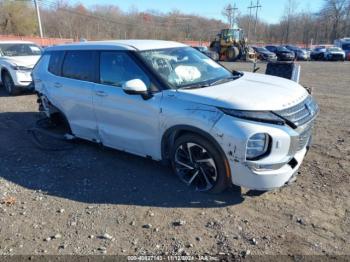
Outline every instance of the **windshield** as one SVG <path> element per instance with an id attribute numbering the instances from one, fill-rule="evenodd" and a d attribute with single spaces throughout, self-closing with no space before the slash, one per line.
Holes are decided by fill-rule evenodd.
<path id="1" fill-rule="evenodd" d="M 215 83 L 218 81 L 222 80 L 235 78 L 232 73 L 202 53 L 190 47 L 182 47 L 180 48 L 175 48 L 156 50 L 143 51 L 139 52 L 142 58 L 158 75 L 160 77 L 173 88 L 198 87 Z"/>
<path id="2" fill-rule="evenodd" d="M 41 49 L 40 47 L 33 44 L 12 44 L 8 43 L 10 44 L 0 44 L 0 55 L 5 56 L 30 56 L 41 55 Z"/>

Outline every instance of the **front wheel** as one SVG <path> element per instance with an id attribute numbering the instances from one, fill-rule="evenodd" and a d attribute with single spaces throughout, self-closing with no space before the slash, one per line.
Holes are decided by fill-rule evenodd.
<path id="1" fill-rule="evenodd" d="M 20 94 L 20 91 L 18 87 L 16 87 L 11 76 L 8 72 L 4 72 L 2 76 L 2 80 L 3 86 L 4 86 L 6 90 L 9 95 L 16 95 Z"/>
<path id="2" fill-rule="evenodd" d="M 215 146 L 207 140 L 197 135 L 188 134 L 180 137 L 176 140 L 171 153 L 171 159 L 172 167 L 175 173 L 180 179 L 183 182 L 188 186 L 195 189 L 197 191 L 212 193 L 219 193 L 225 190 L 230 183 L 230 173 L 228 165 L 227 160 Z"/>
<path id="3" fill-rule="evenodd" d="M 239 59 L 240 57 L 240 50 L 235 46 L 231 46 L 233 47 L 228 48 L 226 52 L 226 56 L 228 61 L 233 62 Z"/>

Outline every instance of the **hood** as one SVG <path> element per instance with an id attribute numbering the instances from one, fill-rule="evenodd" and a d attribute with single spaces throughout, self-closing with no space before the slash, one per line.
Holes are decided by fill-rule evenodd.
<path id="1" fill-rule="evenodd" d="M 261 74 L 246 72 L 244 72 L 244 75 L 239 79 L 222 84 L 198 89 L 178 89 L 177 94 L 178 98 L 191 101 L 202 104 L 231 109 L 244 110 L 270 111 L 277 110 L 281 110 L 295 105 L 305 99 L 308 95 L 307 91 L 297 83 L 293 81 L 278 77 Z"/>
<path id="2" fill-rule="evenodd" d="M 40 57 L 41 56 L 15 56 L 11 57 L 9 56 L 5 56 L 0 58 L 3 60 L 4 60 L 13 65 L 29 67 L 27 68 L 33 68 L 35 64 L 36 64 Z"/>

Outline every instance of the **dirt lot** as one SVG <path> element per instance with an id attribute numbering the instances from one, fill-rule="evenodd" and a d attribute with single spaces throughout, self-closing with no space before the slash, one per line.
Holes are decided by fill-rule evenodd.
<path id="1" fill-rule="evenodd" d="M 260 195 L 242 189 L 242 194 L 233 188 L 220 195 L 210 195 L 191 192 L 165 167 L 156 162 L 113 150 L 105 149 L 87 142 L 78 142 L 72 150 L 53 152 L 42 151 L 34 147 L 26 131 L 39 118 L 35 96 L 30 94 L 14 97 L 7 97 L 2 89 L 0 93 L 0 200 L 10 202 L 0 204 L 0 254 L 145 254 L 219 254 L 226 253 L 238 255 L 251 254 L 350 254 L 350 63 L 313 63 L 302 63 L 301 83 L 312 88 L 321 110 L 314 132 L 314 143 L 301 168 L 297 181 L 288 187 Z M 236 63 L 233 67 L 239 70 L 251 70 L 252 64 Z"/>

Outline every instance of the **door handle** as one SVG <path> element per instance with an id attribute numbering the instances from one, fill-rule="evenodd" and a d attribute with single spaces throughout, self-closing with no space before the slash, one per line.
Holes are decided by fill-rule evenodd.
<path id="1" fill-rule="evenodd" d="M 107 93 L 106 93 L 103 91 L 96 91 L 96 93 L 95 91 L 96 95 L 101 96 L 101 97 L 108 96 Z"/>
<path id="2" fill-rule="evenodd" d="M 62 87 L 62 84 L 57 82 L 55 82 L 54 85 L 54 87 L 58 88 Z"/>

